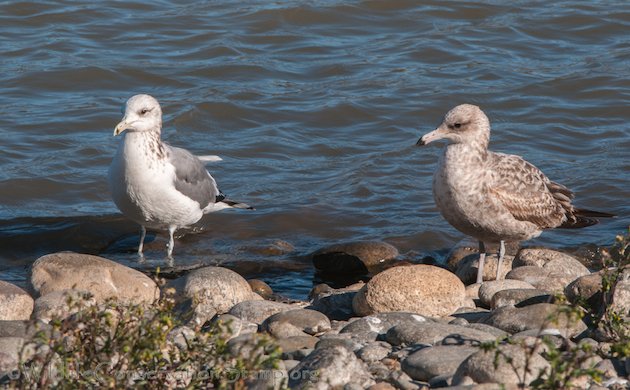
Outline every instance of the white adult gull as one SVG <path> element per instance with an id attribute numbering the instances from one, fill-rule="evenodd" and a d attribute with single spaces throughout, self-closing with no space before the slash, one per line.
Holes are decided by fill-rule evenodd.
<path id="1" fill-rule="evenodd" d="M 476 283 L 483 283 L 483 270 L 486 253 L 484 243 L 500 244 L 497 274 L 498 280 L 505 251 L 504 241 L 523 241 L 539 236 L 544 229 L 559 228 L 581 228 L 598 223 L 597 217 L 614 217 L 610 214 L 575 208 L 571 203 L 574 194 L 564 186 L 548 179 L 543 172 L 519 156 L 489 151 L 490 125 L 488 118 L 479 107 L 467 103 L 451 109 L 445 116 L 442 124 L 435 130 L 421 137 L 416 144 L 422 146 L 440 139 L 447 139 L 449 143 L 444 150 L 433 177 L 433 193 L 435 202 L 443 217 L 456 229 L 478 240 L 480 256 Z"/>
<path id="2" fill-rule="evenodd" d="M 161 140 L 162 112 L 158 101 L 150 95 L 140 94 L 132 97 L 127 101 L 123 120 L 115 127 L 114 136 L 124 133 L 109 170 L 109 184 L 114 202 L 123 214 L 141 226 L 141 235 L 138 252 L 141 256 L 147 228 L 168 230 L 170 236 L 166 254 L 171 257 L 174 245 L 173 233 L 178 229 L 189 226 L 199 221 L 204 214 L 228 208 L 253 209 L 249 205 L 229 200 L 219 190 L 214 179 L 208 172 L 200 159 L 184 149 L 170 146 Z"/>

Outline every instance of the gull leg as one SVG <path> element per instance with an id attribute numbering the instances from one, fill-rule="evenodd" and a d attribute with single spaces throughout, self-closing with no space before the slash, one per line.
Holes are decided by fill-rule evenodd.
<path id="1" fill-rule="evenodd" d="M 499 280 L 501 274 L 503 258 L 505 253 L 505 245 L 503 240 L 500 240 L 500 245 L 498 257 L 497 271 L 496 280 Z"/>
<path id="2" fill-rule="evenodd" d="M 478 270 L 477 279 L 476 283 L 483 283 L 483 271 L 486 254 L 485 244 L 481 241 L 479 241 L 479 254 L 480 252 L 479 259 Z"/>
<path id="3" fill-rule="evenodd" d="M 174 246 L 174 240 L 173 235 L 176 229 L 176 226 L 170 225 L 168 231 L 169 229 L 169 242 L 167 246 L 167 255 L 170 259 L 172 256 L 172 254 Z"/>
<path id="4" fill-rule="evenodd" d="M 141 234 L 140 241 L 138 249 L 138 254 L 141 256 L 143 256 L 143 245 L 146 235 L 146 229 L 142 224 L 141 227 Z"/>

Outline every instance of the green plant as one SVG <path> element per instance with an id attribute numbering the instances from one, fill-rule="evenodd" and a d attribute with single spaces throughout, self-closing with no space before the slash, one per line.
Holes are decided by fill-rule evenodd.
<path id="1" fill-rule="evenodd" d="M 113 300 L 97 305 L 86 305 L 84 300 L 67 301 L 68 305 L 76 309 L 76 313 L 65 319 L 52 319 L 49 330 L 41 331 L 22 348 L 20 374 L 9 383 L 10 388 L 28 389 L 37 388 L 125 388 L 129 387 L 152 388 L 198 388 L 241 389 L 256 380 L 273 380 L 277 386 L 281 378 L 276 370 L 280 357 L 280 351 L 267 336 L 254 335 L 248 341 L 248 348 L 240 348 L 247 353 L 240 353 L 231 348 L 228 340 L 231 335 L 230 324 L 215 323 L 206 329 L 182 331 L 178 317 L 174 314 L 172 292 L 168 291 L 159 301 L 150 306 L 124 304 Z"/>

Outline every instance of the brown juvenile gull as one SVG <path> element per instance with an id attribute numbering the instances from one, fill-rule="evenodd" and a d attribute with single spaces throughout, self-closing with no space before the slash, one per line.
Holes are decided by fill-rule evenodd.
<path id="1" fill-rule="evenodd" d="M 505 251 L 504 241 L 523 241 L 539 236 L 544 229 L 558 228 L 581 228 L 598 223 L 597 217 L 614 217 L 610 214 L 575 208 L 571 203 L 574 194 L 564 186 L 548 179 L 543 172 L 519 156 L 488 151 L 490 124 L 488 118 L 479 107 L 467 103 L 451 109 L 445 116 L 442 124 L 435 130 L 421 137 L 416 144 L 422 146 L 440 139 L 448 139 L 449 143 L 444 150 L 433 177 L 433 195 L 438 208 L 445 219 L 458 230 L 478 240 L 480 254 L 477 279 L 477 283 L 482 283 L 484 262 L 486 254 L 484 243 L 500 243 L 497 275 L 498 280 Z"/>
<path id="2" fill-rule="evenodd" d="M 174 243 L 173 235 L 176 229 L 189 226 L 199 221 L 204 214 L 227 208 L 253 209 L 246 204 L 229 200 L 220 192 L 214 179 L 208 172 L 200 159 L 184 149 L 170 146 L 161 140 L 162 112 L 158 101 L 151 96 L 142 94 L 131 97 L 127 102 L 123 119 L 115 128 L 114 136 L 124 133 L 109 170 L 109 184 L 114 202 L 123 214 L 141 226 L 141 235 L 138 252 L 142 256 L 146 228 L 167 229 L 169 233 L 169 242 L 167 248 L 168 258 L 172 255 Z M 207 156 L 204 161 L 214 161 L 217 157 Z"/>

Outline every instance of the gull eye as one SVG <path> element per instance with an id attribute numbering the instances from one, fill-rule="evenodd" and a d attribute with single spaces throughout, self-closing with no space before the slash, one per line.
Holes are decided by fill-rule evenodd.
<path id="1" fill-rule="evenodd" d="M 143 108 L 140 112 L 141 115 L 144 115 L 150 111 L 146 108 Z"/>
<path id="2" fill-rule="evenodd" d="M 455 123 L 454 126 L 454 128 L 458 129 L 461 128 L 462 124 L 460 123 Z"/>

